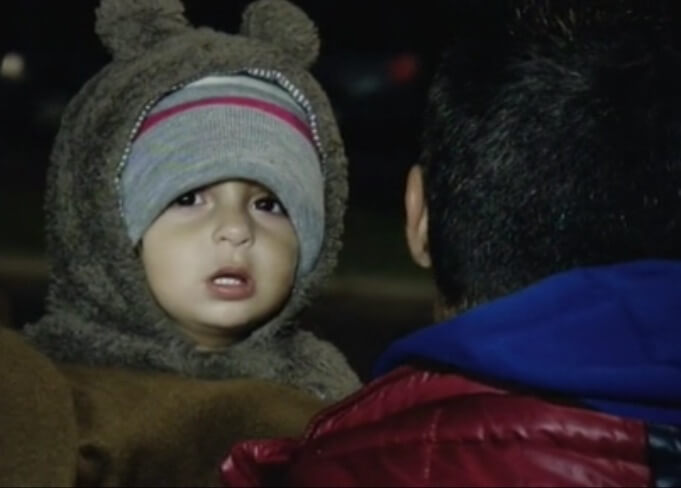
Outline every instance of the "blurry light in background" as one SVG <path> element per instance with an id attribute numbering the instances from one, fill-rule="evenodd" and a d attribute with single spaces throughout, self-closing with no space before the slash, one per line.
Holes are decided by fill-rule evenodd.
<path id="1" fill-rule="evenodd" d="M 381 91 L 384 86 L 384 81 L 380 72 L 365 71 L 361 72 L 355 73 L 347 88 L 350 93 L 355 97 L 360 98 L 369 96 Z"/>
<path id="2" fill-rule="evenodd" d="M 25 75 L 26 67 L 25 59 L 21 54 L 14 52 L 9 52 L 4 55 L 0 64 L 0 77 L 13 81 L 19 81 L 23 79 Z"/>
<path id="3" fill-rule="evenodd" d="M 416 54 L 412 53 L 403 53 L 391 59 L 388 65 L 388 70 L 390 78 L 395 84 L 406 84 L 414 81 L 419 74 L 421 68 L 420 64 L 420 60 Z"/>

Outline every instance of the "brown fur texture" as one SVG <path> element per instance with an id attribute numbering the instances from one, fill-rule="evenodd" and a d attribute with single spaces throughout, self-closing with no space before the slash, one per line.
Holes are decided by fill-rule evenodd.
<path id="1" fill-rule="evenodd" d="M 359 380 L 337 348 L 294 326 L 294 318 L 322 286 L 334 268 L 341 244 L 342 222 L 347 196 L 346 158 L 340 133 L 326 95 L 304 66 L 314 58 L 318 49 L 314 25 L 300 10 L 282 0 L 261 0 L 247 10 L 244 30 L 263 37 L 275 20 L 285 27 L 269 36 L 273 41 L 289 35 L 289 42 L 273 44 L 259 39 L 190 27 L 177 0 L 103 0 L 98 12 L 97 31 L 112 52 L 113 60 L 88 82 L 67 106 L 52 154 L 46 201 L 48 254 L 51 267 L 46 316 L 25 328 L 28 336 L 44 351 L 56 359 L 99 365 L 115 365 L 175 372 L 201 378 L 254 377 L 270 379 L 306 390 L 328 399 L 339 399 L 359 387 Z M 139 122 L 152 104 L 174 88 L 210 74 L 229 74 L 257 68 L 272 70 L 282 74 L 307 97 L 317 121 L 324 157 L 322 163 L 325 180 L 325 240 L 315 269 L 298 281 L 287 304 L 280 314 L 241 342 L 220 353 L 199 352 L 178 331 L 177 325 L 157 306 L 146 283 L 143 267 L 127 236 L 119 207 L 118 175 Z"/>
<path id="2" fill-rule="evenodd" d="M 251 438 L 300 436 L 310 417 L 327 404 L 298 390 L 269 382 L 252 379 L 214 381 L 183 378 L 177 375 L 152 372 L 146 373 L 121 369 L 61 365 L 51 361 L 28 344 L 15 331 L 0 329 L 0 440 L 0 486 L 220 486 L 218 467 L 225 454 L 235 442 Z"/>

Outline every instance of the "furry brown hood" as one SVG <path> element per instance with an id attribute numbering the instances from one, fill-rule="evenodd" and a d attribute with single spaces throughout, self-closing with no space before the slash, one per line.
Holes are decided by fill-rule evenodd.
<path id="1" fill-rule="evenodd" d="M 327 97 L 306 69 L 317 57 L 319 42 L 315 26 L 299 9 L 282 0 L 261 0 L 250 5 L 245 12 L 239 36 L 190 26 L 183 14 L 183 5 L 177 0 L 103 0 L 97 12 L 97 32 L 114 59 L 86 84 L 67 107 L 53 151 L 46 199 L 48 252 L 51 268 L 46 315 L 36 323 L 27 325 L 27 333 L 46 353 L 60 360 L 164 370 L 205 378 L 220 378 L 244 376 L 266 378 L 293 385 L 331 399 L 343 396 L 358 387 L 358 380 L 341 354 L 333 346 L 295 328 L 291 320 L 304 307 L 335 267 L 347 194 L 346 159 L 340 135 Z M 278 316 L 223 353 L 199 352 L 177 332 L 177 327 L 156 305 L 147 286 L 143 268 L 130 243 L 119 208 L 118 177 L 138 125 L 152 105 L 165 94 L 209 74 L 229 74 L 256 70 L 258 75 L 299 89 L 310 103 L 311 112 L 316 118 L 324 157 L 322 162 L 325 181 L 325 240 L 315 269 L 296 284 L 290 301 Z"/>

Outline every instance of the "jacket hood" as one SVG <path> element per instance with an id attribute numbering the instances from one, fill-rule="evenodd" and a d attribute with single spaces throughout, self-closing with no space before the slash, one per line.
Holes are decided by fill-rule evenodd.
<path id="1" fill-rule="evenodd" d="M 638 261 L 610 266 L 578 269 L 556 275 L 526 289 L 477 308 L 449 321 L 421 330 L 391 345 L 376 363 L 375 374 L 381 374 L 407 361 L 422 360 L 438 363 L 478 377 L 511 383 L 517 387 L 530 388 L 578 399 L 602 411 L 653 422 L 681 425 L 681 261 Z"/>
<path id="2" fill-rule="evenodd" d="M 306 305 L 335 267 L 340 241 L 347 191 L 346 157 L 334 116 L 326 95 L 306 69 L 317 57 L 319 42 L 315 26 L 301 10 L 282 0 L 259 0 L 245 9 L 239 34 L 231 35 L 203 27 L 194 29 L 183 15 L 183 6 L 178 0 L 103 0 L 97 11 L 96 31 L 114 59 L 87 83 L 66 108 L 52 154 L 46 199 L 47 247 L 51 268 L 45 317 L 26 327 L 28 336 L 50 355 L 63 360 L 175 371 L 194 376 L 213 378 L 244 376 L 268 378 L 299 386 L 331 398 L 341 396 L 354 389 L 359 381 L 335 347 L 295 328 L 291 320 Z M 142 265 L 130 243 L 120 208 L 119 179 L 132 139 L 145 115 L 162 96 L 207 75 L 227 75 L 245 72 L 277 83 L 296 97 L 303 96 L 319 139 L 325 188 L 325 238 L 315 268 L 296 283 L 290 300 L 280 314 L 241 342 L 220 353 L 197 352 L 155 302 L 147 285 Z"/>

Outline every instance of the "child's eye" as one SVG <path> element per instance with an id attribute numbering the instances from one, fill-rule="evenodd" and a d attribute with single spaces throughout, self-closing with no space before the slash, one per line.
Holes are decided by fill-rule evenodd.
<path id="1" fill-rule="evenodd" d="M 278 199 L 272 196 L 266 196 L 264 197 L 260 197 L 255 200 L 254 205 L 256 209 L 267 212 L 281 215 L 288 216 L 287 211 Z"/>
<path id="2" fill-rule="evenodd" d="M 182 206 L 195 206 L 204 203 L 204 199 L 199 191 L 190 191 L 180 196 L 174 200 L 173 205 Z"/>

